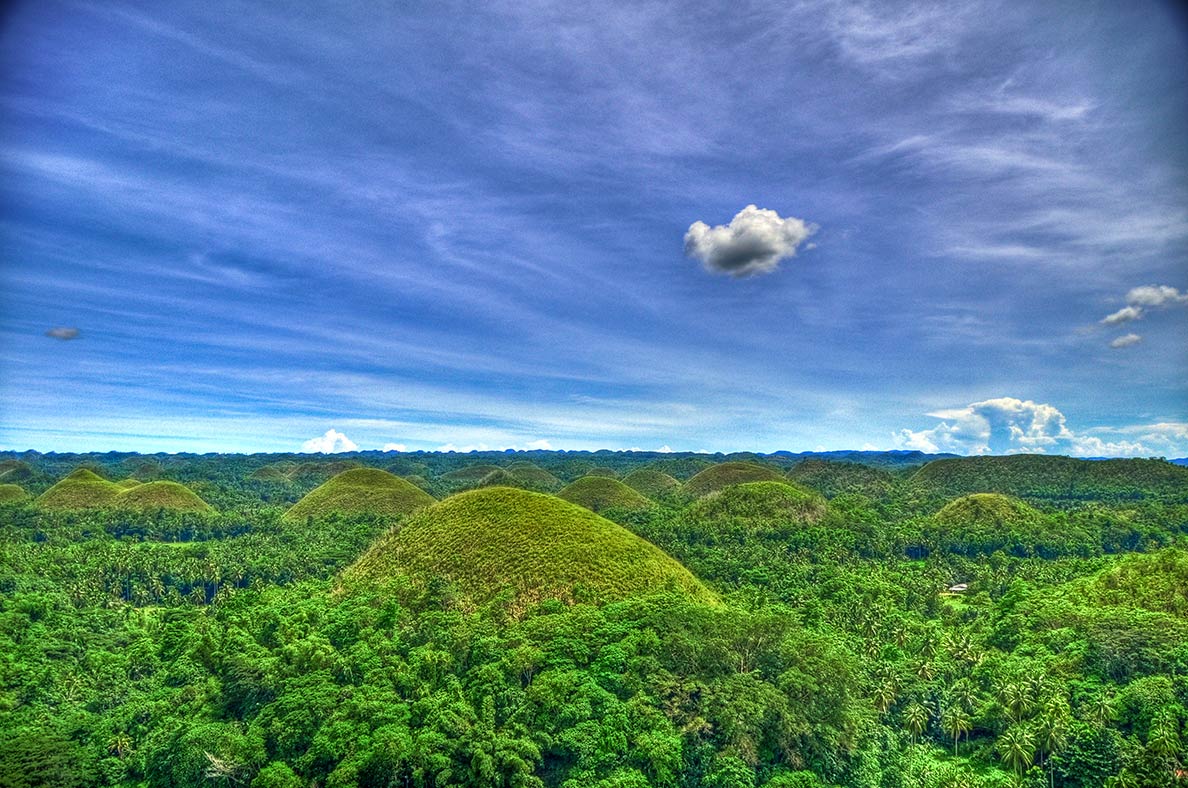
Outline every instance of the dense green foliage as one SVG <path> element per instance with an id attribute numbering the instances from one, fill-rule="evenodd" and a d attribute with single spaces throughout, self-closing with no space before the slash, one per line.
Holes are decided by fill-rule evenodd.
<path id="1" fill-rule="evenodd" d="M 651 501 L 634 489 L 615 478 L 602 476 L 585 476 L 569 484 L 558 493 L 558 497 L 599 513 L 609 509 L 633 510 L 646 508 L 652 505 Z"/>
<path id="2" fill-rule="evenodd" d="M 23 501 L 29 497 L 23 488 L 16 484 L 0 484 L 0 504 L 15 503 Z"/>
<path id="3" fill-rule="evenodd" d="M 140 483 L 133 480 L 133 484 L 128 485 L 116 483 L 125 490 L 116 499 L 115 506 L 122 509 L 132 509 L 137 511 L 148 512 L 164 509 L 174 511 L 209 512 L 213 511 L 211 507 L 185 486 L 176 482 L 164 480 Z"/>
<path id="4" fill-rule="evenodd" d="M 432 497 L 408 481 L 382 470 L 367 468 L 355 468 L 340 473 L 307 494 L 284 515 L 287 520 L 300 520 L 308 518 L 322 518 L 336 514 L 374 514 L 384 516 L 398 516 L 407 514 L 430 505 L 435 501 Z"/>
<path id="5" fill-rule="evenodd" d="M 0 473 L 18 472 L 22 489 L 37 497 L 83 465 L 74 481 L 126 495 L 160 480 L 182 483 L 217 512 L 45 507 L 32 497 L 0 507 L 0 786 L 159 787 L 529 786 L 543 788 L 1007 788 L 1139 788 L 1183 785 L 1188 718 L 1188 484 L 1158 461 L 1091 462 L 1054 458 L 976 458 L 906 470 L 907 453 L 868 458 L 880 471 L 798 457 L 532 452 L 531 464 L 570 483 L 601 467 L 625 479 L 655 470 L 688 481 L 712 465 L 759 462 L 777 478 L 737 478 L 693 499 L 662 492 L 645 510 L 610 509 L 620 525 L 557 498 L 514 489 L 482 488 L 406 515 L 376 506 L 315 516 L 284 516 L 295 502 L 328 479 L 361 464 L 412 478 L 438 496 L 477 485 L 496 469 L 512 474 L 525 455 L 369 454 L 328 460 L 299 456 L 0 455 Z M 125 491 L 103 477 L 147 482 Z"/>

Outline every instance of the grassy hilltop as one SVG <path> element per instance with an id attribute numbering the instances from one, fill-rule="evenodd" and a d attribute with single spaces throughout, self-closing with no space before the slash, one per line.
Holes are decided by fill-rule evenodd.
<path id="1" fill-rule="evenodd" d="M 369 468 L 355 468 L 341 473 L 313 490 L 285 513 L 285 520 L 298 521 L 308 518 L 320 518 L 335 514 L 373 514 L 392 517 L 405 515 L 432 504 L 435 499 L 410 482 L 385 471 Z"/>
<path id="2" fill-rule="evenodd" d="M 689 571 L 654 545 L 586 509 L 553 496 L 512 488 L 490 487 L 457 495 L 436 504 L 379 540 L 344 575 L 348 583 L 380 584 L 398 575 L 441 576 L 456 585 L 460 593 L 477 604 L 510 587 L 522 603 L 549 598 L 611 600 L 672 587 L 709 603 L 715 598 Z"/>

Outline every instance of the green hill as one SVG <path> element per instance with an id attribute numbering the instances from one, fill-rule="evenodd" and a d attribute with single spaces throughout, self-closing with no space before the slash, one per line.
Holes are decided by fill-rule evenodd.
<path id="1" fill-rule="evenodd" d="M 506 471 L 520 482 L 519 486 L 532 490 L 544 492 L 556 491 L 562 487 L 562 481 L 548 471 L 528 461 L 519 461 L 507 466 Z"/>
<path id="2" fill-rule="evenodd" d="M 126 490 L 142 485 L 141 481 L 131 478 L 127 478 L 115 483 L 117 487 L 119 487 L 124 490 Z"/>
<path id="3" fill-rule="evenodd" d="M 558 497 L 598 513 L 610 509 L 644 509 L 651 506 L 652 502 L 638 492 L 617 479 L 603 476 L 586 476 L 574 481 L 558 493 Z"/>
<path id="4" fill-rule="evenodd" d="M 72 510 L 102 508 L 110 508 L 123 490 L 115 484 L 102 478 L 88 468 L 79 468 L 49 488 L 36 499 L 37 505 L 47 509 Z"/>
<path id="5" fill-rule="evenodd" d="M 682 491 L 688 498 L 699 498 L 732 485 L 764 481 L 784 481 L 784 476 L 774 468 L 747 462 L 726 462 L 711 466 L 701 471 L 688 480 L 682 487 Z"/>
<path id="6" fill-rule="evenodd" d="M 248 477 L 253 480 L 279 483 L 286 484 L 290 482 L 290 479 L 286 472 L 287 469 L 273 465 L 268 465 L 255 469 Z"/>
<path id="7" fill-rule="evenodd" d="M 1188 621 L 1188 552 L 1182 549 L 1168 548 L 1157 553 L 1126 555 L 1113 566 L 1091 577 L 1075 580 L 1068 584 L 1069 596 L 1081 604 L 1090 605 L 1134 608 L 1170 614 Z"/>
<path id="8" fill-rule="evenodd" d="M 20 503 L 28 499 L 28 495 L 24 489 L 18 485 L 14 484 L 0 484 L 0 505 L 18 503 Z"/>
<path id="9" fill-rule="evenodd" d="M 552 496 L 512 488 L 494 487 L 463 493 L 442 501 L 407 521 L 404 526 L 381 537 L 343 576 L 347 583 L 382 584 L 389 578 L 403 574 L 424 579 L 436 574 L 453 583 L 461 595 L 475 603 L 482 603 L 506 588 L 514 589 L 519 605 L 551 598 L 566 600 L 612 600 L 669 588 L 679 589 L 704 602 L 714 602 L 716 597 L 685 568 L 654 545 L 586 509 Z"/>
<path id="10" fill-rule="evenodd" d="M 652 468 L 640 468 L 623 477 L 622 482 L 646 497 L 655 500 L 663 498 L 677 491 L 681 485 L 677 479 L 662 471 Z"/>
<path id="11" fill-rule="evenodd" d="M 936 548 L 968 555 L 983 555 L 1002 550 L 1021 556 L 1037 554 L 1049 557 L 1065 554 L 1088 554 L 1098 546 L 1097 541 L 1084 531 L 1042 513 L 1020 500 L 997 493 L 978 493 L 954 499 L 934 514 L 925 530 L 926 539 Z"/>
<path id="12" fill-rule="evenodd" d="M 288 470 L 287 475 L 290 480 L 328 479 L 353 469 L 358 469 L 362 467 L 362 463 L 356 460 L 336 460 L 325 462 L 304 462 L 296 465 Z"/>
<path id="13" fill-rule="evenodd" d="M 286 512 L 284 519 L 297 522 L 310 517 L 318 518 L 337 513 L 368 513 L 385 516 L 405 515 L 433 503 L 433 498 L 409 482 L 385 471 L 371 468 L 356 468 L 342 472 L 310 492 Z"/>
<path id="14" fill-rule="evenodd" d="M 455 488 L 475 486 L 481 483 L 483 479 L 492 473 L 502 469 L 498 466 L 487 464 L 476 464 L 467 466 L 442 474 L 440 480 Z"/>
<path id="15" fill-rule="evenodd" d="M 208 504 L 186 486 L 172 481 L 154 481 L 136 485 L 123 491 L 114 501 L 113 506 L 120 509 L 127 509 L 142 512 L 165 510 L 209 513 L 214 511 Z"/>
<path id="16" fill-rule="evenodd" d="M 890 495 L 895 485 L 895 477 L 886 471 L 875 467 L 855 463 L 808 459 L 796 465 L 788 471 L 787 478 L 796 483 L 817 491 L 831 499 L 840 495 L 850 493 L 858 493 L 871 498 L 880 499 Z"/>
<path id="17" fill-rule="evenodd" d="M 690 508 L 689 515 L 705 522 L 739 521 L 764 528 L 785 526 L 789 524 L 815 524 L 823 518 L 827 511 L 827 503 L 819 494 L 781 481 L 759 481 L 730 486 L 718 492 L 702 497 Z"/>
<path id="18" fill-rule="evenodd" d="M 911 487 L 918 493 L 948 497 L 979 492 L 993 492 L 1025 498 L 1060 501 L 1161 499 L 1188 503 L 1188 469 L 1162 460 L 1141 459 L 1087 460 L 1058 456 L 1012 455 L 968 457 L 938 460 L 925 465 L 910 478 Z"/>
<path id="19" fill-rule="evenodd" d="M 619 479 L 619 472 L 613 468 L 605 466 L 596 466 L 587 470 L 584 475 L 587 476 L 598 476 Z"/>
<path id="20" fill-rule="evenodd" d="M 36 475 L 32 467 L 23 461 L 14 459 L 0 461 L 0 482 L 7 483 L 12 483 L 29 480 Z"/>

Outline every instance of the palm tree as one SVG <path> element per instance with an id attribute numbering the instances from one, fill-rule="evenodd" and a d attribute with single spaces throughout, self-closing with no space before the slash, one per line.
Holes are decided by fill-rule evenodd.
<path id="1" fill-rule="evenodd" d="M 923 732 L 927 725 L 929 714 L 926 708 L 922 705 L 918 703 L 914 703 L 904 712 L 904 719 L 907 727 L 913 738 L 913 744 L 919 735 Z"/>
<path id="2" fill-rule="evenodd" d="M 1113 696 L 1103 691 L 1094 699 L 1090 705 L 1089 711 L 1091 717 L 1099 726 L 1104 728 L 1114 717 L 1116 713 L 1116 704 Z"/>
<path id="3" fill-rule="evenodd" d="M 896 699 L 896 687 L 892 681 L 886 680 L 876 689 L 874 697 L 875 705 L 881 713 L 886 713 Z"/>
<path id="4" fill-rule="evenodd" d="M 1015 771 L 1017 777 L 1021 780 L 1022 772 L 1032 764 L 1035 753 L 1035 745 L 1032 733 L 1022 725 L 1015 725 L 1007 730 L 998 740 L 997 745 L 1002 760 Z"/>
<path id="5" fill-rule="evenodd" d="M 967 733 L 971 730 L 972 724 L 970 717 L 960 707 L 950 707 L 942 714 L 941 721 L 942 730 L 953 737 L 954 745 L 954 757 L 958 755 L 958 742 L 960 736 Z"/>

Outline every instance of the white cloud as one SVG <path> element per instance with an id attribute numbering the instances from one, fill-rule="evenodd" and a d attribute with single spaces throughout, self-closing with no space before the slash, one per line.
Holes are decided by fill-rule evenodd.
<path id="1" fill-rule="evenodd" d="M 302 444 L 302 453 L 336 453 L 358 451 L 358 446 L 345 435 L 332 428 L 323 435 L 306 441 Z"/>
<path id="2" fill-rule="evenodd" d="M 1106 325 L 1117 325 L 1142 318 L 1143 312 L 1140 307 L 1132 306 L 1128 306 L 1120 309 L 1102 319 L 1100 322 Z"/>
<path id="3" fill-rule="evenodd" d="M 80 333 L 78 328 L 73 327 L 57 326 L 46 331 L 46 336 L 52 338 L 60 340 L 72 340 L 79 337 Z"/>
<path id="4" fill-rule="evenodd" d="M 406 444 L 394 443 L 385 443 L 381 451 L 388 452 L 398 452 L 403 453 L 408 451 Z"/>
<path id="5" fill-rule="evenodd" d="M 1188 423 L 1168 421 L 1138 425 L 1096 427 L 1080 431 L 1070 430 L 1063 413 L 1052 405 L 1004 397 L 970 404 L 964 407 L 928 413 L 942 422 L 931 429 L 919 430 L 903 429 L 893 436 L 898 447 L 934 453 L 947 452 L 970 455 L 989 454 L 1045 453 L 1085 457 L 1147 457 L 1154 456 L 1177 457 L 1188 456 Z"/>
<path id="6" fill-rule="evenodd" d="M 1110 348 L 1119 349 L 1129 347 L 1137 344 L 1142 341 L 1142 336 L 1134 333 L 1129 333 L 1116 338 L 1109 343 Z"/>
<path id="7" fill-rule="evenodd" d="M 1126 296 L 1126 306 L 1107 316 L 1100 321 L 1103 324 L 1112 326 L 1140 319 L 1151 309 L 1160 309 L 1179 304 L 1188 304 L 1188 292 L 1182 293 L 1176 288 L 1164 285 L 1146 285 L 1131 289 Z"/>
<path id="8" fill-rule="evenodd" d="M 781 218 L 777 212 L 750 204 L 737 214 L 728 225 L 710 226 L 698 220 L 690 226 L 684 238 L 686 255 L 701 261 L 707 271 L 741 277 L 770 273 L 776 270 L 781 260 L 795 256 L 799 247 L 817 228 L 796 217 Z"/>

